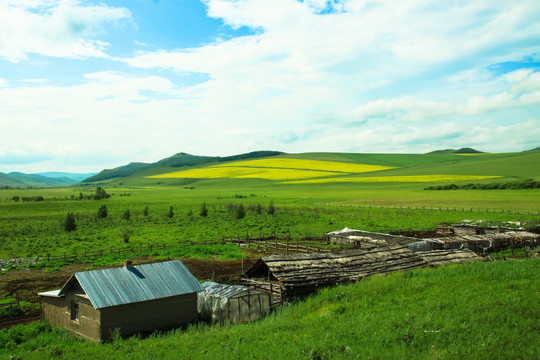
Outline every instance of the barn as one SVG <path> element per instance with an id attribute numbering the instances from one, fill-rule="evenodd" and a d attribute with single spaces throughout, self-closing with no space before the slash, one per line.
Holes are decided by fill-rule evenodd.
<path id="1" fill-rule="evenodd" d="M 40 293 L 42 310 L 42 319 L 56 326 L 62 326 L 74 333 L 95 341 L 107 341 L 116 330 L 123 336 L 138 333 L 151 332 L 158 329 L 178 327 L 197 320 L 197 293 L 204 290 L 196 278 L 189 271 L 180 260 L 133 266 L 130 261 L 124 262 L 124 267 L 80 272 L 73 274 L 61 289 Z"/>
<path id="2" fill-rule="evenodd" d="M 221 284 L 209 281 L 202 284 L 204 291 L 198 293 L 198 310 L 200 318 L 208 321 L 219 322 L 228 321 L 233 324 L 252 321 L 256 320 L 265 316 L 271 312 L 271 301 L 269 293 L 240 285 Z"/>

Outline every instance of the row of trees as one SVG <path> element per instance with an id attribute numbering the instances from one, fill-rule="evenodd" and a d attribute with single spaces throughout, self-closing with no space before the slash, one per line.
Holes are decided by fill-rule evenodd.
<path id="1" fill-rule="evenodd" d="M 430 186 L 423 189 L 425 190 L 486 190 L 509 189 L 533 189 L 540 188 L 540 181 L 536 181 L 532 179 L 529 179 L 522 182 L 491 183 L 483 184 L 477 184 L 471 183 L 463 185 L 450 184 L 448 185 Z"/>
<path id="2" fill-rule="evenodd" d="M 236 219 L 243 219 L 246 215 L 246 210 L 243 204 L 228 204 L 227 207 L 231 213 L 235 216 Z M 72 212 L 68 212 L 64 220 L 64 230 L 68 232 L 74 231 L 77 227 L 74 214 Z M 100 219 L 105 219 L 110 215 L 106 204 L 101 204 L 97 210 L 96 217 Z M 200 208 L 199 212 L 199 216 L 203 217 L 207 217 L 209 213 L 206 203 L 203 203 Z M 256 206 L 251 206 L 248 208 L 258 214 L 263 214 L 263 207 L 259 204 Z M 275 215 L 275 208 L 272 201 L 265 210 L 268 215 Z M 127 221 L 131 220 L 131 211 L 127 209 L 122 213 L 121 218 Z M 167 214 L 167 218 L 171 219 L 175 216 L 173 206 L 171 205 Z M 142 212 L 143 216 L 148 217 L 149 215 L 149 207 L 146 205 Z M 190 209 L 189 216 L 193 216 L 193 212 Z"/>

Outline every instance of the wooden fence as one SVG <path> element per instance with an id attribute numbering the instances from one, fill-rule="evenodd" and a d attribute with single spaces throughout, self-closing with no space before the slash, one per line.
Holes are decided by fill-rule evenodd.
<path id="1" fill-rule="evenodd" d="M 480 213 L 505 213 L 510 214 L 533 215 L 540 215 L 540 211 L 519 210 L 497 209 L 491 209 L 456 207 L 430 206 L 380 206 L 366 205 L 344 204 L 321 203 L 317 203 L 314 205 L 321 206 L 350 207 L 363 208 L 375 208 L 392 209 L 415 210 L 447 211 L 477 212 Z"/>

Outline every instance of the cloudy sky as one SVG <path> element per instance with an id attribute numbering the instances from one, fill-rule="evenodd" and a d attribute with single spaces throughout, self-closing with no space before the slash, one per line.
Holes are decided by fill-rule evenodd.
<path id="1" fill-rule="evenodd" d="M 48 171 L 95 172 L 134 161 L 153 162 L 178 152 L 224 156 L 258 150 L 352 152 L 424 153 L 438 149 L 468 147 L 491 152 L 522 151 L 540 146 L 540 2 L 536 0 L 455 0 L 451 1 L 287 0 L 0 0 L 0 172 L 20 171 L 30 173 Z"/>

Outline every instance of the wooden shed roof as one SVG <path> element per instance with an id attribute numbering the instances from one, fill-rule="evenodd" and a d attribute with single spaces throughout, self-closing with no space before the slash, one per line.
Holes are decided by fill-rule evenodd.
<path id="1" fill-rule="evenodd" d="M 483 258 L 472 251 L 468 250 L 432 250 L 434 251 L 417 252 L 416 254 L 422 258 L 431 266 L 438 266 L 479 261 L 483 260 Z"/>
<path id="2" fill-rule="evenodd" d="M 398 245 L 391 245 L 369 249 L 359 249 L 333 253 L 319 253 L 280 255 L 274 255 L 262 258 L 258 261 L 248 270 L 247 275 L 251 277 L 267 277 L 269 271 L 273 278 L 281 282 L 283 286 L 291 288 L 298 287 L 312 287 L 356 280 L 378 273 L 387 273 L 400 270 L 404 270 L 427 266 L 427 262 L 405 247 Z"/>

